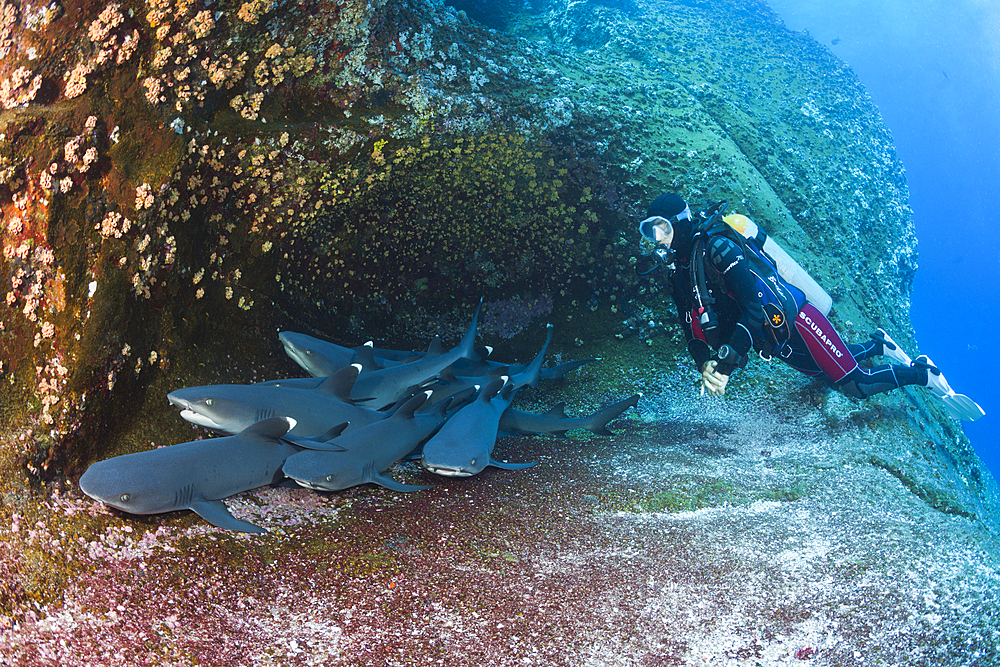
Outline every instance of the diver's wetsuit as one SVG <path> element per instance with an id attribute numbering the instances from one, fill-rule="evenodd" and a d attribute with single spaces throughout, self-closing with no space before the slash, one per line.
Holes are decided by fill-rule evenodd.
<path id="1" fill-rule="evenodd" d="M 755 272 L 739 244 L 721 235 L 712 236 L 707 245 L 706 260 L 707 285 L 719 323 L 713 331 L 702 331 L 696 316 L 696 305 L 690 277 L 692 226 L 689 220 L 680 220 L 674 226 L 674 239 L 671 245 L 678 255 L 677 268 L 672 277 L 673 296 L 687 340 L 687 348 L 699 368 L 714 357 L 712 351 L 727 343 L 744 363 L 751 349 L 756 349 L 765 358 L 775 356 L 809 376 L 825 375 L 845 393 L 858 398 L 864 398 L 903 386 L 927 383 L 927 369 L 888 364 L 866 369 L 859 367 L 858 362 L 884 353 L 883 344 L 875 339 L 862 344 L 846 345 L 827 318 L 795 287 L 782 283 L 794 296 L 799 311 L 792 324 L 779 315 L 781 326 L 772 328 L 765 309 L 767 287 L 762 276 Z M 734 361 L 722 360 L 715 370 L 730 376 L 738 364 Z"/>

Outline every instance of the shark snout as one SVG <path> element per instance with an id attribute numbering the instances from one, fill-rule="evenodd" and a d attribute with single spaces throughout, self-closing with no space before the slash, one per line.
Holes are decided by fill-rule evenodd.
<path id="1" fill-rule="evenodd" d="M 188 422 L 207 428 L 223 430 L 223 425 L 219 423 L 210 417 L 198 411 L 195 407 L 193 403 L 177 396 L 173 393 L 167 394 L 168 403 L 181 409 L 180 416 Z"/>

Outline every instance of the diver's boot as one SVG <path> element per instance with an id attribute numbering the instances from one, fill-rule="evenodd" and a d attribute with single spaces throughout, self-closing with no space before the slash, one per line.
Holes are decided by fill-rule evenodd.
<path id="1" fill-rule="evenodd" d="M 957 394 L 952 390 L 940 369 L 936 367 L 927 355 L 920 355 L 912 363 L 913 368 L 924 368 L 927 372 L 927 380 L 925 386 L 941 400 L 952 419 L 974 421 L 985 415 L 981 407 L 968 397 L 962 394 Z"/>
<path id="2" fill-rule="evenodd" d="M 911 359 L 893 339 L 888 334 L 884 329 L 878 328 L 875 333 L 870 334 L 870 338 L 883 344 L 883 355 L 902 365 L 909 366 L 913 363 Z"/>
<path id="3" fill-rule="evenodd" d="M 926 386 L 933 393 L 940 398 L 954 393 L 940 370 L 933 363 L 927 355 L 920 355 L 912 363 L 913 367 L 926 369 L 928 374 Z"/>

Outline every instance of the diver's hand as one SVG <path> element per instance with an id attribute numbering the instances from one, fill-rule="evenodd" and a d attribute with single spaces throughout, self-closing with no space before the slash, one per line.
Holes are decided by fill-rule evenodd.
<path id="1" fill-rule="evenodd" d="M 729 376 L 720 373 L 715 370 L 718 362 L 714 360 L 706 361 L 702 366 L 701 395 L 707 394 L 715 396 L 720 396 L 724 395 L 727 384 L 729 380 Z"/>

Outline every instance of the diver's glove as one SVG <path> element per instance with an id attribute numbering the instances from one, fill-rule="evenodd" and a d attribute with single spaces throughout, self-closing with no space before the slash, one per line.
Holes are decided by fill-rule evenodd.
<path id="1" fill-rule="evenodd" d="M 702 375 L 701 386 L 701 395 L 708 394 L 714 396 L 720 396 L 724 395 L 727 384 L 729 380 L 729 376 L 716 371 L 718 362 L 714 360 L 709 360 L 702 365 L 701 370 Z"/>

